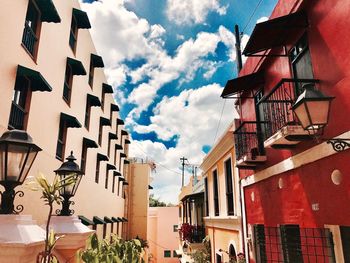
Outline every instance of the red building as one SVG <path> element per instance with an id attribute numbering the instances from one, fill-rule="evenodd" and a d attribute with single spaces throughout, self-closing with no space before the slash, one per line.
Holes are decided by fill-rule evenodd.
<path id="1" fill-rule="evenodd" d="M 245 251 L 250 262 L 350 262 L 350 65 L 350 0 L 324 0 L 320 1 L 304 0 L 280 0 L 268 21 L 257 24 L 243 52 L 248 58 L 238 78 L 228 81 L 222 95 L 223 98 L 237 98 L 236 105 L 241 117 L 237 120 L 235 133 L 237 166 L 240 172 L 243 209 Z"/>

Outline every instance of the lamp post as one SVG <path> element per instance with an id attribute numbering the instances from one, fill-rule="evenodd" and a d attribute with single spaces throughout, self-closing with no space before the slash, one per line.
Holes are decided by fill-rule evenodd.
<path id="1" fill-rule="evenodd" d="M 34 144 L 32 138 L 26 131 L 20 130 L 11 130 L 4 133 L 0 138 L 0 184 L 5 188 L 5 192 L 0 192 L 1 197 L 0 214 L 17 214 L 23 211 L 23 206 L 21 205 L 14 206 L 14 200 L 17 194 L 21 197 L 25 194 L 21 191 L 15 191 L 15 189 L 18 185 L 22 185 L 27 176 L 36 157 L 41 148 Z"/>
<path id="2" fill-rule="evenodd" d="M 71 184 L 65 186 L 60 190 L 60 194 L 63 199 L 62 206 L 62 210 L 56 210 L 56 214 L 62 216 L 69 216 L 74 214 L 74 211 L 69 208 L 71 204 L 74 205 L 74 202 L 69 200 L 70 198 L 74 196 L 76 192 L 82 178 L 83 174 L 78 165 L 75 161 L 77 159 L 73 155 L 73 151 L 71 151 L 71 155 L 66 158 L 67 161 L 63 163 L 59 169 L 55 170 L 56 176 L 59 176 L 61 181 L 65 181 L 69 177 L 75 177 L 76 180 Z"/>
<path id="3" fill-rule="evenodd" d="M 325 96 L 321 91 L 315 89 L 314 84 L 308 83 L 303 86 L 304 91 L 298 98 L 292 108 L 300 123 L 303 128 L 308 131 L 314 131 L 315 135 L 325 127 L 328 123 L 331 104 L 332 100 L 336 97 Z M 330 143 L 335 151 L 340 152 L 344 150 L 348 147 L 350 147 L 350 143 L 346 142 L 350 140 L 350 138 L 338 138 L 334 139 L 323 139 Z"/>

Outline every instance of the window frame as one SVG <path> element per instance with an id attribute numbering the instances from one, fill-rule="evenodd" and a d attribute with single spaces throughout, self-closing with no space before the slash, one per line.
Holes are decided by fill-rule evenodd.
<path id="1" fill-rule="evenodd" d="M 68 62 L 66 64 L 66 68 L 64 78 L 64 82 L 63 93 L 62 97 L 65 102 L 66 102 L 68 106 L 70 106 L 72 93 L 73 74 L 73 70 L 71 66 L 70 66 Z M 65 97 L 65 93 L 67 89 L 67 97 Z"/>
<path id="2" fill-rule="evenodd" d="M 81 163 L 80 167 L 81 171 L 85 173 L 86 168 L 86 164 L 87 154 L 88 149 L 87 145 L 83 142 L 82 146 L 81 159 Z"/>
<path id="3" fill-rule="evenodd" d="M 78 38 L 78 34 L 79 30 L 78 29 L 78 25 L 76 17 L 75 17 L 73 12 L 72 11 L 72 16 L 70 28 L 69 43 L 69 45 L 74 55 L 75 53 L 76 55 L 77 42 Z M 71 42 L 71 37 L 73 40 L 72 44 Z M 73 43 L 73 47 L 72 45 Z"/>
<path id="4" fill-rule="evenodd" d="M 89 100 L 87 98 L 86 105 L 85 115 L 84 122 L 84 126 L 89 132 L 90 125 L 91 109 L 92 108 L 90 102 L 89 104 Z"/>
<path id="5" fill-rule="evenodd" d="M 209 192 L 208 183 L 208 177 L 206 177 L 204 178 L 205 194 L 205 216 L 208 217 L 209 215 L 209 194 L 208 190 Z"/>
<path id="6" fill-rule="evenodd" d="M 236 212 L 235 205 L 235 184 L 233 170 L 232 160 L 232 156 L 230 155 L 224 160 L 224 164 L 225 182 L 225 186 L 226 201 L 227 215 L 232 216 L 234 216 Z M 228 181 L 229 177 L 227 171 L 227 163 L 229 162 L 230 171 L 231 175 L 230 174 L 231 184 L 231 189 L 229 189 L 229 183 Z M 229 200 L 230 194 L 232 197 L 232 210 L 229 209 Z M 228 191 L 231 190 L 231 192 Z"/>
<path id="7" fill-rule="evenodd" d="M 94 75 L 95 68 L 94 66 L 92 57 L 90 55 L 90 65 L 88 79 L 88 83 L 91 88 L 92 89 L 93 89 Z"/>
<path id="8" fill-rule="evenodd" d="M 164 258 L 171 258 L 172 252 L 171 254 L 171 250 L 164 250 L 163 253 Z"/>
<path id="9" fill-rule="evenodd" d="M 67 135 L 67 130 L 68 128 L 65 121 L 61 119 L 59 125 L 58 137 L 57 141 L 56 152 L 56 159 L 63 161 L 64 159 L 65 154 L 65 150 Z M 59 147 L 57 146 L 60 144 L 62 149 L 60 155 L 58 155 L 58 151 Z"/>
<path id="10" fill-rule="evenodd" d="M 96 161 L 95 176 L 95 183 L 99 184 L 97 183 L 99 183 L 100 167 L 101 160 L 98 158 L 98 155 Z"/>
<path id="11" fill-rule="evenodd" d="M 219 194 L 219 190 L 218 173 L 218 169 L 216 168 L 212 170 L 213 184 L 213 195 L 214 211 L 214 215 L 216 216 L 220 216 L 220 209 Z"/>

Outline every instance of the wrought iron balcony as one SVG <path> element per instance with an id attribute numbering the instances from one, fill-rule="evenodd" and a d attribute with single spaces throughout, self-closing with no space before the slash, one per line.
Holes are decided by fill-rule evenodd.
<path id="1" fill-rule="evenodd" d="M 24 129 L 24 123 L 26 112 L 22 107 L 17 104 L 13 102 L 12 103 L 9 121 L 9 127 L 13 129 L 17 129 L 22 130 Z"/>
<path id="2" fill-rule="evenodd" d="M 236 158 L 237 159 L 236 166 L 241 169 L 254 169 L 258 164 L 266 161 L 266 158 L 263 146 L 264 134 L 268 127 L 266 122 L 245 121 L 234 131 Z"/>
<path id="3" fill-rule="evenodd" d="M 205 227 L 201 225 L 191 225 L 187 223 L 183 223 L 185 224 L 182 224 L 180 229 L 179 230 L 180 239 L 184 241 L 186 241 L 190 243 L 201 243 L 205 237 Z"/>
<path id="4" fill-rule="evenodd" d="M 286 79 L 284 78 L 273 88 L 271 92 L 262 99 L 258 104 L 262 104 L 263 114 L 264 120 L 268 122 L 268 127 L 264 132 L 265 141 L 264 143 L 264 147 L 282 148 L 289 148 L 294 146 L 301 141 L 311 139 L 309 132 L 303 129 L 292 110 L 292 106 L 295 102 L 299 94 L 301 94 L 303 90 L 303 84 L 310 83 L 316 84 L 319 80 L 311 79 Z"/>
<path id="5" fill-rule="evenodd" d="M 33 30 L 29 25 L 27 21 L 26 20 L 22 38 L 22 42 L 23 44 L 30 54 L 34 56 L 36 43 L 38 39 L 36 36 L 35 32 Z"/>

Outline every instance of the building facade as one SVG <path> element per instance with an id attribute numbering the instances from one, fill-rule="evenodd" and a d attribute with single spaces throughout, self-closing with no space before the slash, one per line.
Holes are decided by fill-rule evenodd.
<path id="1" fill-rule="evenodd" d="M 147 230 L 147 239 L 149 247 L 149 263 L 178 263 L 179 261 L 176 251 L 178 248 L 179 243 L 178 226 L 178 207 L 177 206 L 173 207 L 149 207 Z"/>
<path id="2" fill-rule="evenodd" d="M 122 187 L 129 143 L 128 134 L 119 115 L 119 108 L 113 97 L 113 89 L 107 82 L 103 70 L 104 65 L 102 57 L 97 54 L 88 29 L 91 27 L 87 14 L 80 9 L 79 1 L 49 1 L 27 0 L 14 1 L 5 0 L 0 11 L 1 22 L 0 31 L 5 37 L 0 42 L 2 60 L 0 64 L 1 79 L 0 134 L 9 129 L 25 130 L 32 136 L 35 143 L 42 148 L 31 169 L 28 178 L 37 176 L 39 172 L 47 176 L 51 182 L 54 177 L 54 172 L 72 151 L 84 174 L 76 194 L 72 200 L 76 203 L 70 207 L 83 223 L 96 230 L 100 237 L 105 237 L 111 233 L 121 233 L 125 219 L 124 210 L 125 201 L 122 191 L 116 190 Z M 45 223 L 48 209 L 40 198 L 40 193 L 31 191 L 23 185 L 15 189 L 24 191 L 24 198 L 15 198 L 15 206 L 22 204 L 24 209 L 21 214 L 31 214 L 40 226 Z M 61 208 L 56 205 L 55 210 Z"/>
<path id="3" fill-rule="evenodd" d="M 219 263 L 230 262 L 237 259 L 237 254 L 243 252 L 241 236 L 241 213 L 239 197 L 239 186 L 237 169 L 235 167 L 235 153 L 234 140 L 232 134 L 235 125 L 231 124 L 221 138 L 217 142 L 206 156 L 203 161 L 200 167 L 203 173 L 204 181 L 204 200 L 205 206 L 204 217 L 204 221 L 206 232 L 209 237 L 211 245 L 211 262 Z"/>
<path id="4" fill-rule="evenodd" d="M 337 140 L 337 138 L 350 139 L 349 104 L 349 47 L 346 40 L 349 36 L 350 28 L 348 20 L 350 5 L 348 1 L 339 0 L 311 1 L 301 0 L 281 1 L 277 3 L 269 21 L 257 24 L 243 52 L 248 58 L 238 78 L 228 81 L 222 95 L 225 98 L 237 98 L 237 105 L 240 115 L 235 132 L 236 150 L 236 165 L 239 169 L 243 207 L 244 237 L 245 251 L 248 255 L 249 262 L 350 262 L 350 239 L 349 180 L 347 175 L 350 171 L 349 163 L 350 157 L 348 141 Z M 300 116 L 300 104 L 307 101 L 307 115 Z M 330 109 L 318 105 L 318 101 L 328 102 L 332 100 Z M 311 125 L 305 125 L 305 121 L 311 120 Z M 325 118 L 319 122 L 315 122 L 320 117 Z"/>

